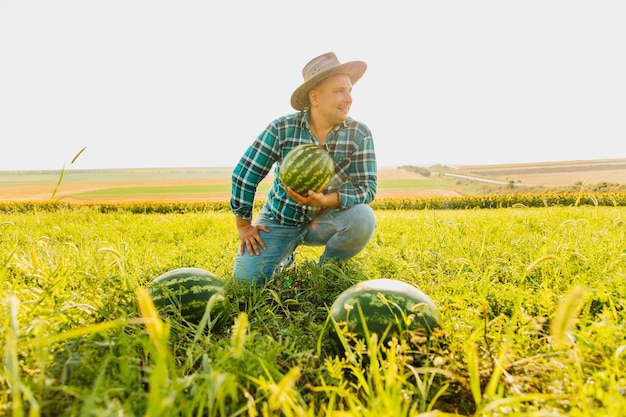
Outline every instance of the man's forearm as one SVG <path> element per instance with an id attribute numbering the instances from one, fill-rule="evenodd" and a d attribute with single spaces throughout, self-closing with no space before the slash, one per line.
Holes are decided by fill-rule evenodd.
<path id="1" fill-rule="evenodd" d="M 242 227 L 248 226 L 252 223 L 250 222 L 252 221 L 244 219 L 240 217 L 235 216 L 236 224 L 236 226 L 238 229 Z"/>

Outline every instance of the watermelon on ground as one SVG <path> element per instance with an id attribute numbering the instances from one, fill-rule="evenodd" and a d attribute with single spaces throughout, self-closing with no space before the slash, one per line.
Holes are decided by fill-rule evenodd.
<path id="1" fill-rule="evenodd" d="M 413 340 L 426 341 L 438 326 L 439 314 L 437 307 L 430 297 L 413 285 L 402 281 L 391 279 L 375 279 L 358 283 L 347 289 L 339 295 L 331 306 L 330 315 L 340 328 L 348 334 L 352 334 L 357 339 L 365 339 L 367 334 L 377 333 L 379 339 L 384 343 L 394 337 L 400 338 L 407 337 Z"/>
<path id="2" fill-rule="evenodd" d="M 212 322 L 222 318 L 225 307 L 225 294 L 223 282 L 216 276 L 210 272 L 200 268 L 186 267 L 168 271 L 154 279 L 148 286 L 148 290 L 156 307 L 163 317 L 178 316 L 187 321 L 194 324 L 199 324 L 206 310 L 208 302 L 212 302 L 211 316 Z"/>
<path id="3" fill-rule="evenodd" d="M 279 173 L 279 178 L 285 187 L 289 187 L 299 194 L 306 196 L 309 190 L 320 192 L 326 188 L 333 178 L 335 169 L 333 159 L 329 153 L 319 145 L 309 143 L 299 145 L 289 151 L 280 164 Z"/>

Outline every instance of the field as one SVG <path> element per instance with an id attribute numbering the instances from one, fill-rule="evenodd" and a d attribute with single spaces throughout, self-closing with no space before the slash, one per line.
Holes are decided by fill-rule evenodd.
<path id="1" fill-rule="evenodd" d="M 61 184 L 57 190 L 60 172 L 46 172 L 0 173 L 0 199 L 21 201 L 28 200 L 45 200 L 50 198 L 57 188 L 55 198 L 71 202 L 128 201 L 223 201 L 229 200 L 231 168 L 186 168 L 184 169 L 149 169 L 127 170 L 77 171 L 66 171 Z M 380 171 L 381 192 L 378 196 L 391 197 L 399 196 L 414 197 L 436 195 L 457 195 L 454 191 L 446 189 L 448 185 L 435 179 L 429 179 L 405 170 L 392 169 Z M 258 197 L 263 199 L 273 177 L 269 177 L 260 185 Z"/>
<path id="2" fill-rule="evenodd" d="M 48 171 L 0 172 L 0 200 L 36 201 L 49 199 L 53 196 L 64 201 L 82 203 L 109 201 L 227 201 L 230 193 L 230 168 L 173 168 L 168 169 L 84 170 L 67 170 L 61 175 L 61 171 Z M 462 175 L 472 178 L 472 182 L 480 184 L 486 181 L 514 182 L 517 186 L 526 187 L 540 185 L 552 187 L 602 183 L 626 184 L 626 158 L 595 161 L 578 161 L 524 164 L 448 167 L 443 170 L 434 171 L 430 177 L 424 177 L 410 170 L 393 168 L 379 170 L 379 198 L 414 198 L 456 196 L 473 192 L 470 187 L 461 185 L 450 175 Z M 258 197 L 263 199 L 271 181 L 270 177 L 261 184 Z"/>
<path id="3" fill-rule="evenodd" d="M 626 194 L 589 193 L 525 195 L 461 195 L 471 189 L 465 182 L 513 181 L 522 188 L 522 178 L 560 179 L 564 185 L 584 183 L 583 174 L 594 181 L 624 183 L 621 159 L 589 164 L 574 163 L 536 166 L 447 167 L 426 178 L 409 169 L 380 170 L 376 233 L 362 253 L 348 263 L 317 264 L 320 247 L 298 247 L 295 265 L 260 287 L 232 282 L 232 265 L 238 239 L 228 207 L 229 168 L 0 173 L 0 345 L 4 358 L 0 373 L 0 416 L 196 416 L 511 417 L 534 416 L 610 417 L 626 415 Z M 413 330 L 382 344 L 379 333 L 360 340 L 329 318 L 329 308 L 339 295 L 357 282 L 384 277 L 412 284 L 430 296 L 438 307 L 440 325 L 431 339 Z M 195 325 L 157 310 L 146 290 L 152 279 L 169 270 L 189 266 L 207 269 L 223 281 L 226 297 L 221 317 L 209 304 L 202 322 Z M 340 353 L 329 332 L 336 324 L 344 344 Z M 412 320 L 410 314 L 397 320 Z"/>
<path id="4" fill-rule="evenodd" d="M 586 184 L 594 184 L 606 182 L 621 184 L 626 184 L 626 158 L 619 159 L 567 161 L 536 163 L 477 166 L 461 166 L 463 172 L 482 177 L 498 179 L 506 181 L 510 180 L 528 186 L 549 186 L 556 187 L 572 185 L 577 183 Z"/>
<path id="5" fill-rule="evenodd" d="M 0 338 L 4 359 L 0 374 L 0 414 L 19 416 L 394 416 L 514 416 L 621 416 L 626 412 L 626 225 L 624 207 L 561 207 L 472 210 L 379 210 L 377 233 L 362 253 L 348 264 L 316 265 L 319 247 L 299 247 L 295 265 L 262 287 L 239 286 L 229 280 L 237 238 L 229 212 L 188 212 L 140 214 L 122 210 L 105 213 L 87 206 L 44 206 L 18 214 L 4 213 L 0 225 L 0 318 Z M 440 311 L 440 329 L 430 342 L 418 333 L 383 346 L 375 337 L 360 342 L 347 355 L 338 355 L 329 347 L 327 309 L 340 293 L 358 281 L 380 277 L 410 282 L 433 298 Z M 160 319 L 143 290 L 153 278 L 167 270 L 190 266 L 205 268 L 224 280 L 229 312 L 220 327 L 208 315 L 198 327 L 174 317 Z"/>

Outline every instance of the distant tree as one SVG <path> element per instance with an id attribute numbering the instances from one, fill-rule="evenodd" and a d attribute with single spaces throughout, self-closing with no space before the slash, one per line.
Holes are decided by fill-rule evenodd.
<path id="1" fill-rule="evenodd" d="M 431 172 L 428 168 L 416 166 L 400 166 L 399 169 L 403 169 L 409 171 L 417 173 L 425 177 L 430 177 L 431 173 Z"/>

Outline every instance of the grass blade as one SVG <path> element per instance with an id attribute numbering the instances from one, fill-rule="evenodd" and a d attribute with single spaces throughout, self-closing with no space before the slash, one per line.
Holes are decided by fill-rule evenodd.
<path id="1" fill-rule="evenodd" d="M 577 320 L 584 303 L 585 287 L 578 285 L 572 288 L 562 299 L 558 306 L 551 325 L 550 332 L 553 342 L 558 345 L 567 345 L 572 343 L 572 333 L 576 326 Z"/>

